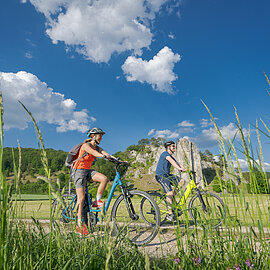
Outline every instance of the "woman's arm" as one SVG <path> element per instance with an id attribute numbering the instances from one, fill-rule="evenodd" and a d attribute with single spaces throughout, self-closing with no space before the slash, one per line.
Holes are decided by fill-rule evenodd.
<path id="1" fill-rule="evenodd" d="M 100 147 L 98 147 L 99 151 L 99 153 L 101 153 L 104 158 L 104 155 L 107 159 L 111 159 L 112 158 L 116 159 L 116 158 L 108 153 L 103 149 Z"/>
<path id="2" fill-rule="evenodd" d="M 166 159 L 170 162 L 173 167 L 181 171 L 186 171 L 185 167 L 182 166 L 177 162 L 170 156 L 167 156 Z"/>
<path id="3" fill-rule="evenodd" d="M 82 146 L 82 150 L 83 150 L 89 154 L 90 154 L 96 157 L 103 157 L 103 154 L 100 152 L 99 152 L 91 147 L 88 143 L 84 143 Z"/>

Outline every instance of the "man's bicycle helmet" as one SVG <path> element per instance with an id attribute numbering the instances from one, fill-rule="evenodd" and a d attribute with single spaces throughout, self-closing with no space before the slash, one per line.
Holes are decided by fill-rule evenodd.
<path id="1" fill-rule="evenodd" d="M 87 135 L 89 138 L 91 134 L 100 134 L 104 135 L 106 133 L 100 128 L 95 127 L 93 128 L 88 130 Z"/>
<path id="2" fill-rule="evenodd" d="M 164 143 L 164 147 L 166 148 L 171 145 L 176 143 L 173 141 L 168 141 Z"/>

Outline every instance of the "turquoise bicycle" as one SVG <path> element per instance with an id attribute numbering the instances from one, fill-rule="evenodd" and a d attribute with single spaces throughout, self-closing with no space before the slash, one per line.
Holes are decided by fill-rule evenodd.
<path id="1" fill-rule="evenodd" d="M 121 234 L 138 246 L 147 244 L 154 239 L 157 234 L 160 224 L 160 211 L 154 199 L 147 193 L 143 191 L 135 189 L 131 186 L 127 186 L 123 184 L 119 171 L 119 166 L 128 164 L 115 159 L 112 159 L 108 161 L 114 162 L 115 166 L 116 174 L 107 200 L 103 209 L 98 209 L 92 208 L 92 199 L 87 187 L 83 211 L 83 218 L 90 231 L 94 229 L 97 223 L 101 220 L 99 215 L 103 210 L 105 215 L 107 213 L 114 194 L 115 189 L 119 185 L 121 190 L 121 194 L 116 199 L 112 207 L 111 214 L 111 218 L 113 229 L 118 235 Z M 52 206 L 52 225 L 54 230 L 63 230 L 74 231 L 77 223 L 76 218 L 76 212 L 77 196 L 74 190 L 72 190 L 62 195 L 62 200 L 54 199 Z M 141 204 L 142 200 L 144 201 L 143 205 Z M 147 218 L 148 222 L 144 219 Z"/>

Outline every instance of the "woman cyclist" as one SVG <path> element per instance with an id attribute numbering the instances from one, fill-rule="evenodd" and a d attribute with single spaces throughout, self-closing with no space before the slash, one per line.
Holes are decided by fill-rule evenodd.
<path id="1" fill-rule="evenodd" d="M 87 180 L 100 183 L 99 184 L 95 200 L 92 205 L 92 207 L 102 207 L 103 203 L 101 200 L 102 195 L 107 185 L 108 179 L 106 176 L 90 168 L 92 164 L 97 157 L 101 157 L 109 159 L 115 158 L 102 149 L 99 145 L 105 132 L 101 129 L 96 127 L 91 129 L 86 133 L 89 139 L 85 140 L 81 147 L 79 151 L 78 159 L 74 163 L 72 168 L 71 175 L 75 185 L 77 197 L 77 203 L 78 211 L 77 216 L 78 220 L 78 224 L 76 227 L 76 232 L 82 235 L 86 235 L 89 233 L 85 224 L 82 219 L 83 204 L 84 204 L 86 184 Z"/>

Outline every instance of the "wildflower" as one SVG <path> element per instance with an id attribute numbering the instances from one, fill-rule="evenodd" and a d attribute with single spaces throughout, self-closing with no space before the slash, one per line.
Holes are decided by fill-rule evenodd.
<path id="1" fill-rule="evenodd" d="M 250 259 L 249 259 L 247 260 L 246 260 L 245 264 L 251 269 L 253 269 L 254 265 L 254 264 L 251 263 Z"/>
<path id="2" fill-rule="evenodd" d="M 239 263 L 238 265 L 233 267 L 237 270 L 241 270 L 240 265 Z"/>
<path id="3" fill-rule="evenodd" d="M 193 244 L 191 244 L 190 247 L 192 250 L 194 248 Z"/>
<path id="4" fill-rule="evenodd" d="M 201 262 L 201 258 L 199 257 L 194 259 L 196 265 L 199 265 Z"/>
<path id="5" fill-rule="evenodd" d="M 181 263 L 180 262 L 180 258 L 176 257 L 178 258 L 174 258 L 174 262 L 177 264 Z"/>

